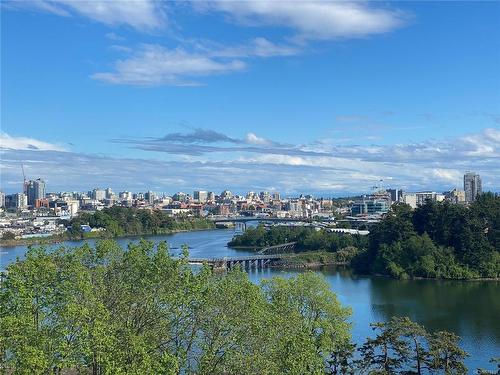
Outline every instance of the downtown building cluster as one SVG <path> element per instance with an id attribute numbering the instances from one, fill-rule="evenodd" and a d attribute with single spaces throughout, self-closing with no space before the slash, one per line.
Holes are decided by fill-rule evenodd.
<path id="1" fill-rule="evenodd" d="M 356 216 L 360 216 L 381 215 L 387 213 L 391 205 L 396 202 L 401 202 L 407 204 L 414 209 L 419 206 L 424 204 L 428 201 L 435 202 L 440 202 L 447 201 L 454 204 L 468 204 L 474 201 L 478 195 L 482 193 L 482 181 L 480 176 L 474 172 L 465 172 L 463 179 L 463 190 L 456 188 L 446 192 L 440 193 L 433 191 L 406 192 L 401 189 L 392 189 L 382 190 L 375 186 L 378 190 L 373 194 L 361 198 L 353 202 L 350 208 L 351 215 Z"/>
<path id="2" fill-rule="evenodd" d="M 463 190 L 457 189 L 442 193 L 429 191 L 419 192 L 405 192 L 400 189 L 382 189 L 379 185 L 374 193 L 355 198 L 342 198 L 338 199 L 316 198 L 310 195 L 301 195 L 297 197 L 282 197 L 279 192 L 262 191 L 258 193 L 251 191 L 244 195 L 233 194 L 229 189 L 218 193 L 202 190 L 196 190 L 191 193 L 179 192 L 171 195 L 155 193 L 151 191 L 134 193 L 129 191 L 114 192 L 111 188 L 96 188 L 87 192 L 70 192 L 46 193 L 46 182 L 42 178 L 23 182 L 23 192 L 9 195 L 0 192 L 0 238 L 6 230 L 21 236 L 30 236 L 47 235 L 66 231 L 63 220 L 70 220 L 81 212 L 92 212 L 114 206 L 133 207 L 138 209 L 161 210 L 171 216 L 222 217 L 250 216 L 312 220 L 333 220 L 340 218 L 358 226 L 371 224 L 378 221 L 386 213 L 395 202 L 403 202 L 414 208 L 428 201 L 440 202 L 446 200 L 455 204 L 469 204 L 482 192 L 482 184 L 480 176 L 473 172 L 467 172 L 464 176 Z"/>

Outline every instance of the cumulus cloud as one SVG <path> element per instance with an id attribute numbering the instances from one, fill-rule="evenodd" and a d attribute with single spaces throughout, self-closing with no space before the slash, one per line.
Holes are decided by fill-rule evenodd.
<path id="1" fill-rule="evenodd" d="M 0 132 L 0 149 L 17 150 L 29 150 L 50 151 L 65 151 L 64 147 L 54 144 L 27 137 L 19 137 L 11 136 L 4 132 Z"/>
<path id="2" fill-rule="evenodd" d="M 261 145 L 268 145 L 272 144 L 272 142 L 262 137 L 260 137 L 255 134 L 250 132 L 251 133 L 247 133 L 245 137 L 246 142 L 250 144 Z"/>
<path id="3" fill-rule="evenodd" d="M 381 7 L 376 7 L 363 2 L 353 2 L 335 1 L 331 2 L 319 1 L 222 1 L 209 1 L 207 8 L 223 12 L 231 16 L 237 22 L 252 26 L 265 25 L 273 25 L 290 28 L 297 33 L 296 38 L 303 40 L 317 39 L 322 40 L 342 38 L 365 37 L 370 35 L 388 32 L 400 27 L 406 23 L 408 16 L 402 12 Z"/>

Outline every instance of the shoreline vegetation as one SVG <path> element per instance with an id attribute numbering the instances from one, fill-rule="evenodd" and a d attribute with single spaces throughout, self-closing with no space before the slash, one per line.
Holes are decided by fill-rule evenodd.
<path id="1" fill-rule="evenodd" d="M 247 274 L 238 268 L 223 274 L 214 273 L 207 264 L 197 271 L 188 265 L 188 249 L 184 246 L 182 258 L 172 258 L 166 242 L 155 243 L 145 240 L 122 247 L 112 240 L 103 240 L 92 246 L 88 244 L 73 248 L 61 248 L 51 252 L 39 247 L 30 248 L 24 260 L 10 264 L 0 283 L 0 326 L 3 332 L 0 350 L 0 364 L 7 373 L 157 374 L 281 374 L 400 373 L 425 374 L 424 368 L 437 373 L 467 374 L 464 359 L 469 355 L 459 345 L 460 337 L 448 331 L 430 331 L 406 317 L 393 317 L 384 322 L 370 323 L 373 333 L 364 342 L 353 343 L 351 333 L 351 308 L 342 305 L 321 274 L 306 272 L 289 278 L 275 277 L 253 284 Z M 477 370 L 482 375 L 495 373 L 487 370 Z M 499 361 L 493 358 L 493 366 Z"/>
<path id="2" fill-rule="evenodd" d="M 173 234 L 179 232 L 215 229 L 215 225 L 212 221 L 202 218 L 184 216 L 172 218 L 160 210 L 145 210 L 122 207 L 113 207 L 90 213 L 83 213 L 69 221 L 62 222 L 69 229 L 65 232 L 51 236 L 14 239 L 0 239 L 0 247 L 11 247 L 21 245 L 40 245 L 56 243 L 66 241 L 74 241 L 90 239 L 114 239 L 126 237 L 161 235 Z M 82 227 L 86 225 L 98 230 L 86 233 Z"/>
<path id="3" fill-rule="evenodd" d="M 0 239 L 0 248 L 7 248 L 4 250 L 8 251 L 8 248 L 23 245 L 35 245 L 37 246 L 42 245 L 55 244 L 67 241 L 77 241 L 93 239 L 99 240 L 110 239 L 130 238 L 134 237 L 147 239 L 148 236 L 163 235 L 167 235 L 185 232 L 191 232 L 217 229 L 215 226 L 213 227 L 203 228 L 184 229 L 168 230 L 163 232 L 132 234 L 126 234 L 112 237 L 104 233 L 106 232 L 95 232 L 85 233 L 82 238 L 70 238 L 64 233 L 59 234 L 52 236 L 43 237 L 21 238 L 13 240 L 6 240 Z"/>
<path id="4" fill-rule="evenodd" d="M 434 203 L 429 201 L 413 210 L 407 205 L 398 203 L 393 205 L 390 212 L 377 224 L 372 227 L 368 236 L 343 234 L 309 228 L 276 226 L 268 229 L 262 226 L 247 229 L 243 234 L 234 236 L 227 245 L 233 248 L 257 249 L 288 242 L 296 242 L 296 254 L 284 260 L 281 266 L 285 268 L 310 268 L 329 265 L 342 264 L 351 267 L 357 274 L 383 276 L 399 279 L 435 279 L 500 281 L 500 198 L 490 193 L 480 195 L 470 206 L 453 205 L 447 202 Z"/>

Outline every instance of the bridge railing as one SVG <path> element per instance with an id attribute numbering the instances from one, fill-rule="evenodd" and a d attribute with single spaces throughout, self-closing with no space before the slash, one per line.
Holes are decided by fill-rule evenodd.
<path id="1" fill-rule="evenodd" d="M 282 254 L 288 252 L 293 252 L 294 248 L 295 248 L 296 242 L 290 242 L 288 243 L 280 244 L 267 247 L 263 248 L 256 253 L 259 254 L 274 254 L 272 253 L 279 254 L 277 253 Z"/>

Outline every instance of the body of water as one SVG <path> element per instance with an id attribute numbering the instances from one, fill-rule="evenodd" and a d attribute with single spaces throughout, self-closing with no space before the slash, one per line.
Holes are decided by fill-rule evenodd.
<path id="1" fill-rule="evenodd" d="M 388 320 L 392 316 L 406 316 L 423 325 L 429 330 L 449 330 L 462 337 L 462 346 L 471 356 L 465 361 L 471 374 L 476 367 L 493 368 L 489 361 L 491 357 L 500 357 L 500 282 L 488 281 L 474 281 L 394 280 L 380 277 L 358 276 L 344 268 L 330 269 L 319 270 L 326 278 L 342 304 L 352 308 L 353 340 L 359 344 L 373 334 L 368 323 Z M 233 229 L 175 233 L 171 235 L 149 236 L 148 239 L 157 242 L 163 240 L 168 241 L 172 253 L 180 254 L 182 244 L 188 244 L 191 257 L 217 257 L 247 255 L 252 253 L 227 248 L 226 244 L 235 233 Z M 24 256 L 27 246 L 0 247 L 0 269 L 5 269 L 8 264 Z M 249 271 L 250 278 L 257 283 L 260 279 L 276 276 L 290 277 L 300 271 L 265 269 Z M 83 241 L 68 241 L 61 244 L 49 245 L 53 247 L 82 245 Z M 137 241 L 139 238 L 121 238 L 116 241 L 124 247 L 131 241 Z M 87 240 L 92 244 L 96 240 Z"/>

